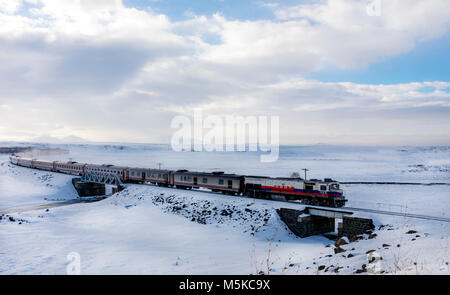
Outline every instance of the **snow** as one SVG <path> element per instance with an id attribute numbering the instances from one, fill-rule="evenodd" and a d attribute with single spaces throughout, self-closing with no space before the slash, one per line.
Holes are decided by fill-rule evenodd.
<path id="1" fill-rule="evenodd" d="M 71 182 L 72 176 L 68 175 L 60 174 L 14 166 L 9 163 L 9 158 L 5 156 L 0 156 L 0 210 L 21 205 L 27 205 L 40 204 L 46 201 L 53 201 L 74 199 L 78 197 L 76 190 L 73 187 Z"/>
<path id="2" fill-rule="evenodd" d="M 128 185 L 125 190 L 99 202 L 74 204 L 56 208 L 4 214 L 0 222 L 0 274 L 65 274 L 69 264 L 68 253 L 80 253 L 82 274 L 255 274 L 261 271 L 273 274 L 353 274 L 365 264 L 369 267 L 367 251 L 374 250 L 382 257 L 381 268 L 386 274 L 449 274 L 449 223 L 359 212 L 354 215 L 375 219 L 375 239 L 365 235 L 363 239 L 341 246 L 346 252 L 334 254 L 334 241 L 322 236 L 299 238 L 293 235 L 280 220 L 275 210 L 281 207 L 301 209 L 301 204 L 229 196 L 203 191 L 189 191 L 145 185 Z M 40 145 L 36 147 L 54 149 L 33 151 L 33 156 L 44 159 L 65 160 L 70 159 L 81 162 L 154 167 L 161 161 L 164 168 L 230 172 L 277 176 L 285 176 L 304 167 L 310 168 L 312 178 L 330 177 L 342 181 L 448 182 L 450 173 L 446 159 L 450 159 L 450 149 L 445 147 L 335 147 L 329 146 L 283 147 L 277 163 L 260 163 L 257 153 L 173 153 L 164 145 Z M 343 185 L 349 206 L 448 217 L 450 205 L 449 186 L 379 185 Z M 51 200 L 65 200 L 78 198 L 71 184 L 72 176 L 9 165 L 7 155 L 0 155 L 0 209 L 44 203 Z M 414 234 L 405 234 L 411 230 L 418 231 Z"/>

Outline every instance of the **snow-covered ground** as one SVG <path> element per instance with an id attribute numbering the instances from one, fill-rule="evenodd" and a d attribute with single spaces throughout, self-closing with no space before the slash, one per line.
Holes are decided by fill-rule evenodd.
<path id="1" fill-rule="evenodd" d="M 201 191 L 187 191 L 144 185 L 130 185 L 123 191 L 97 203 L 85 203 L 55 208 L 4 215 L 0 221 L 0 273 L 9 274 L 64 274 L 70 262 L 67 256 L 72 252 L 79 253 L 81 260 L 81 273 L 142 274 L 246 274 L 262 272 L 276 274 L 350 274 L 369 265 L 366 251 L 375 250 L 383 258 L 380 262 L 381 269 L 387 273 L 449 274 L 449 223 L 381 215 L 359 215 L 374 219 L 377 226 L 376 238 L 361 240 L 342 246 L 347 252 L 334 254 L 333 241 L 321 236 L 301 239 L 293 235 L 279 219 L 275 209 L 282 207 L 299 208 L 299 204 L 229 196 Z M 304 167 L 310 168 L 312 178 L 332 177 L 341 181 L 449 182 L 450 148 L 441 147 L 427 148 L 412 147 L 380 148 L 314 146 L 282 148 L 279 161 L 272 163 L 260 163 L 258 154 L 251 153 L 173 153 L 164 145 L 117 145 L 113 146 L 67 145 L 51 145 L 59 150 L 50 152 L 36 151 L 33 156 L 57 160 L 70 159 L 83 162 L 155 167 L 160 161 L 167 169 L 214 170 L 251 174 L 285 176 Z M 356 185 L 345 185 L 344 190 L 350 206 L 448 217 L 450 206 L 450 186 Z M 76 193 L 71 184 L 71 176 L 13 166 L 8 163 L 8 159 L 4 154 L 0 159 L 0 210 L 12 207 L 44 203 L 48 200 L 76 199 Z M 418 233 L 407 234 L 411 229 Z"/>

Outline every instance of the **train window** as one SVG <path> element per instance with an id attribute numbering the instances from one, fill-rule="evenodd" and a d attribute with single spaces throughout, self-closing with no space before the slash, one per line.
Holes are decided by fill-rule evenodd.
<path id="1" fill-rule="evenodd" d="M 131 172 L 131 175 L 134 176 L 134 172 L 135 171 Z"/>
<path id="2" fill-rule="evenodd" d="M 202 181 L 203 183 L 207 183 L 207 178 L 203 178 Z"/>
<path id="3" fill-rule="evenodd" d="M 320 190 L 325 191 L 327 189 L 326 185 L 321 185 L 320 188 Z"/>
<path id="4" fill-rule="evenodd" d="M 339 184 L 331 184 L 330 187 L 330 189 L 337 190 L 339 189 Z"/>
<path id="5" fill-rule="evenodd" d="M 224 184 L 224 180 L 223 179 L 219 179 L 219 184 L 222 185 Z"/>

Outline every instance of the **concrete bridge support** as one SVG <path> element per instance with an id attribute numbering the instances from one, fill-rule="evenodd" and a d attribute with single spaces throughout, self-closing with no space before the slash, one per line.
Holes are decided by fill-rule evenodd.
<path id="1" fill-rule="evenodd" d="M 336 232 L 335 223 L 336 225 L 336 220 L 342 220 L 343 222 L 339 223 L 337 235 L 340 236 L 346 236 L 349 238 L 365 233 L 365 232 L 374 228 L 373 221 L 369 219 L 353 217 L 347 216 L 353 214 L 353 212 L 329 209 L 307 207 L 303 210 L 298 210 L 285 208 L 281 208 L 277 210 L 281 220 L 284 222 L 293 233 L 302 238 L 310 236 Z"/>
<path id="2" fill-rule="evenodd" d="M 105 184 L 94 183 L 90 182 L 81 182 L 81 178 L 72 178 L 72 183 L 74 187 L 77 191 L 79 196 L 81 197 L 94 196 L 102 196 L 106 194 L 106 191 Z"/>

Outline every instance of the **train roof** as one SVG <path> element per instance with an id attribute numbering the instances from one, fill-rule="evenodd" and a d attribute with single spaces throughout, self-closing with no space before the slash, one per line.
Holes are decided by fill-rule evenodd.
<path id="1" fill-rule="evenodd" d="M 193 175 L 200 176 L 216 177 L 233 178 L 238 178 L 242 177 L 242 175 L 234 174 L 226 174 L 220 171 L 212 172 L 197 172 L 185 170 L 178 170 L 174 172 L 176 173 L 180 173 Z"/>
<path id="2" fill-rule="evenodd" d="M 311 182 L 322 183 L 326 183 L 339 182 L 336 180 L 334 180 L 330 178 L 326 178 L 323 180 L 318 179 L 314 179 L 304 180 L 303 178 L 297 177 L 299 178 L 281 177 L 275 177 L 261 176 L 245 175 L 246 178 L 266 179 L 278 180 L 293 181 Z"/>
<path id="3" fill-rule="evenodd" d="M 107 169 L 129 169 L 129 167 L 125 166 L 117 166 L 110 164 L 87 164 L 89 168 L 90 167 L 100 168 Z"/>
<path id="4" fill-rule="evenodd" d="M 165 173 L 171 172 L 173 170 L 163 169 L 149 168 L 133 167 L 128 168 L 131 169 L 136 170 L 149 171 Z"/>

